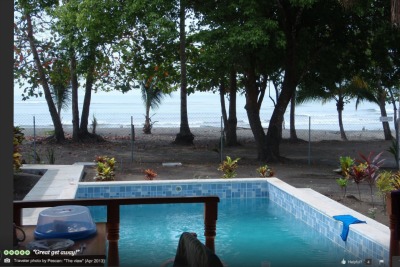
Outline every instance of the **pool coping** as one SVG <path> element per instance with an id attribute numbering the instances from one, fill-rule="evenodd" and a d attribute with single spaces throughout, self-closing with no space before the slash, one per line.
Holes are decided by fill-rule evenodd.
<path id="1" fill-rule="evenodd" d="M 74 199 L 81 179 L 84 172 L 84 165 L 79 164 L 69 165 L 56 165 L 34 164 L 24 164 L 21 168 L 21 170 L 28 173 L 33 172 L 37 172 L 39 171 L 44 173 L 39 180 L 23 200 L 41 200 L 64 199 Z M 36 225 L 39 213 L 46 208 L 30 208 L 22 210 L 22 225 Z"/>

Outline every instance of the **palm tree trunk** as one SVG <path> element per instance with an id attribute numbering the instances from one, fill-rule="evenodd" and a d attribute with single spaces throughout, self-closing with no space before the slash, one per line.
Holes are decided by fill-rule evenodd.
<path id="1" fill-rule="evenodd" d="M 151 130 L 150 115 L 150 102 L 148 94 L 147 96 L 146 102 L 146 106 L 145 123 L 143 129 L 143 133 L 147 134 L 151 134 Z"/>
<path id="2" fill-rule="evenodd" d="M 65 137 L 60 117 L 58 115 L 56 107 L 52 98 L 50 90 L 45 73 L 40 61 L 35 42 L 33 35 L 33 31 L 32 20 L 30 14 L 26 11 L 27 31 L 27 36 L 33 56 L 33 57 L 38 73 L 44 92 L 45 97 L 49 110 L 52 120 L 54 126 L 55 134 L 54 136 L 57 142 L 63 142 L 65 139 Z"/>
<path id="3" fill-rule="evenodd" d="M 348 140 L 344 130 L 342 118 L 342 113 L 344 109 L 344 104 L 343 97 L 339 96 L 339 98 L 336 104 L 338 113 L 339 126 L 341 135 L 341 139 L 345 141 L 347 141 Z"/>
<path id="4" fill-rule="evenodd" d="M 174 143 L 176 144 L 189 145 L 193 144 L 194 136 L 191 132 L 189 126 L 188 120 L 187 105 L 187 85 L 186 62 L 186 37 L 185 26 L 186 8 L 182 0 L 180 2 L 180 54 L 181 78 L 180 103 L 180 132 L 176 136 Z"/>
<path id="5" fill-rule="evenodd" d="M 387 114 L 385 106 L 386 104 L 386 94 L 384 90 L 382 90 L 382 92 L 379 96 L 378 102 L 382 118 L 383 117 L 387 117 Z M 389 123 L 390 122 L 384 121 L 383 120 L 382 125 L 383 127 L 385 140 L 391 140 L 393 139 L 390 128 Z"/>

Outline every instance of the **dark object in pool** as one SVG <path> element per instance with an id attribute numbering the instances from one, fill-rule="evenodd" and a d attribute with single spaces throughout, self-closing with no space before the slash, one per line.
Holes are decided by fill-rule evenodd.
<path id="1" fill-rule="evenodd" d="M 184 232 L 181 236 L 178 245 L 173 267 L 215 267 L 223 267 L 222 263 L 218 256 L 212 251 L 208 248 L 199 240 L 196 237 L 193 233 Z"/>

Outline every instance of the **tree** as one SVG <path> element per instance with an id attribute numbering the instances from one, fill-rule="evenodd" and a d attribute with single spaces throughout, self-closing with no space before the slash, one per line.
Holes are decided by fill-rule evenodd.
<path id="1" fill-rule="evenodd" d="M 161 103 L 161 102 L 165 95 L 164 93 L 157 85 L 152 79 L 154 77 L 150 77 L 147 81 L 145 80 L 141 81 L 140 84 L 143 102 L 144 102 L 146 111 L 145 116 L 145 121 L 143 129 L 144 134 L 151 134 L 152 125 L 156 122 L 152 122 L 151 119 L 150 113 L 150 109 L 154 109 L 158 108 Z"/>
<path id="2" fill-rule="evenodd" d="M 338 114 L 338 120 L 341 137 L 341 139 L 346 141 L 348 140 L 344 129 L 342 116 L 344 108 L 344 105 L 357 95 L 355 88 L 354 81 L 344 80 L 336 82 L 328 82 L 321 77 L 323 79 L 319 81 L 317 77 L 313 76 L 316 80 L 312 82 L 308 81 L 304 82 L 303 86 L 307 86 L 307 89 L 300 90 L 296 100 L 300 103 L 311 100 L 322 100 L 322 105 L 333 98 L 336 102 L 336 106 Z M 313 85 L 310 83 L 314 83 Z"/>
<path id="3" fill-rule="evenodd" d="M 185 27 L 186 15 L 186 11 L 187 5 L 185 0 L 179 0 L 179 40 L 180 44 L 179 48 L 180 64 L 181 77 L 180 98 L 180 130 L 175 139 L 174 142 L 176 144 L 188 145 L 193 144 L 194 136 L 191 132 L 189 126 L 188 120 L 187 105 L 187 74 L 186 63 L 187 59 L 186 52 L 186 31 Z"/>
<path id="4" fill-rule="evenodd" d="M 57 142 L 63 142 L 65 139 L 63 127 L 52 97 L 49 81 L 49 70 L 55 59 L 54 53 L 57 49 L 57 45 L 52 37 L 37 38 L 38 32 L 48 31 L 46 20 L 47 12 L 44 10 L 56 7 L 57 1 L 21 0 L 15 2 L 16 19 L 15 28 L 15 37 L 14 48 L 15 60 L 14 69 L 15 77 L 23 87 L 26 82 L 30 85 L 24 88 L 24 92 L 28 94 L 23 99 L 38 95 L 35 90 L 42 86 L 54 127 L 54 137 Z"/>
<path id="5" fill-rule="evenodd" d="M 62 37 L 62 46 L 69 58 L 70 66 L 72 97 L 73 140 L 78 141 L 84 140 L 88 138 L 100 138 L 88 132 L 91 97 L 94 86 L 105 89 L 104 84 L 110 84 L 108 76 L 114 66 L 111 62 L 112 52 L 109 45 L 116 40 L 122 34 L 125 29 L 123 21 L 123 12 L 122 3 L 117 1 L 95 2 L 84 0 L 69 0 L 64 2 L 61 6 L 54 11 L 53 16 L 57 19 L 54 28 Z M 79 119 L 78 100 L 79 79 L 84 79 L 84 84 L 85 92 L 81 115 Z"/>
<path id="6" fill-rule="evenodd" d="M 208 28 L 208 21 L 204 19 L 198 18 L 198 30 L 190 36 L 189 44 L 197 44 L 189 46 L 188 77 L 190 82 L 188 84 L 190 92 L 205 91 L 219 92 L 222 118 L 223 118 L 225 139 L 225 146 L 234 146 L 239 145 L 237 138 L 237 131 L 236 100 L 239 89 L 237 83 L 237 73 L 236 68 L 237 64 L 234 52 L 229 49 L 231 49 L 227 40 L 226 32 L 215 30 L 210 31 Z M 226 98 L 229 102 L 227 111 L 226 106 Z M 198 11 L 196 5 L 193 10 Z"/>
<path id="7" fill-rule="evenodd" d="M 221 95 L 222 99 L 221 100 L 221 104 L 224 123 L 225 127 L 224 130 L 226 137 L 226 146 L 235 146 L 239 145 L 237 137 L 237 130 L 236 132 L 237 126 L 236 105 L 236 101 L 238 89 L 237 82 L 237 74 L 234 68 L 230 69 L 229 82 L 229 110 L 227 115 L 224 101 L 222 101 L 224 96 L 225 92 L 221 87 L 223 93 Z"/>
<path id="8" fill-rule="evenodd" d="M 71 94 L 70 71 L 69 67 L 64 59 L 63 60 L 61 55 L 56 59 L 52 65 L 52 70 L 49 75 L 50 79 L 51 89 L 52 96 L 57 108 L 57 112 L 61 120 L 61 110 L 68 107 L 71 100 Z"/>
<path id="9" fill-rule="evenodd" d="M 387 116 L 386 103 L 389 102 L 395 103 L 393 91 L 400 87 L 400 70 L 399 72 L 400 61 L 398 57 L 400 48 L 400 30 L 392 26 L 388 19 L 390 10 L 388 1 L 375 1 L 373 9 L 369 9 L 366 13 L 366 18 L 363 23 L 366 41 L 368 45 L 365 55 L 365 66 L 360 74 L 359 81 L 366 84 L 366 90 L 363 90 L 357 99 L 357 104 L 363 100 L 374 102 L 379 106 L 382 118 Z M 388 121 L 382 121 L 384 132 L 385 140 L 392 140 L 392 135 Z"/>

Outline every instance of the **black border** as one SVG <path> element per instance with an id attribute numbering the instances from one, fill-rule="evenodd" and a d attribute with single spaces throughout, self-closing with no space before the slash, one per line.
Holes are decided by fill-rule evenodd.
<path id="1" fill-rule="evenodd" d="M 13 41 L 14 5 L 13 1 L 0 1 L 0 8 L 2 15 L 0 16 L 1 34 L 1 62 L 0 67 L 2 90 L 2 102 L 0 110 L 1 118 L 1 150 L 0 155 L 1 171 L 0 180 L 1 178 L 0 189 L 0 223 L 1 227 L 0 236 L 0 246 L 1 254 L 4 249 L 12 249 L 12 233 L 13 229 L 12 222 L 13 214 L 12 210 L 13 192 L 13 169 L 12 158 L 13 148 L 12 144 L 13 140 L 13 83 Z"/>

